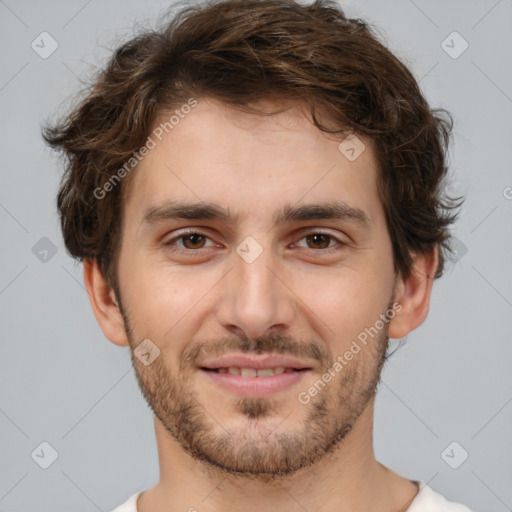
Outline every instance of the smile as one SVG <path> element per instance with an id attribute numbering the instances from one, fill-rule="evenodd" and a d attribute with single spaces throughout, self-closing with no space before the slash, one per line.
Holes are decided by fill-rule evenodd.
<path id="1" fill-rule="evenodd" d="M 228 367 L 224 367 L 210 370 L 213 371 L 224 374 L 228 373 L 232 375 L 239 375 L 243 377 L 267 377 L 275 375 L 279 375 L 285 373 L 289 373 L 295 371 L 299 371 L 292 368 L 286 368 L 282 367 L 258 369 L 252 368 Z"/>
<path id="2" fill-rule="evenodd" d="M 215 369 L 201 368 L 200 371 L 212 383 L 216 386 L 240 396 L 247 397 L 261 397 L 271 395 L 285 390 L 298 383 L 308 373 L 310 369 L 299 369 L 279 367 L 273 368 L 261 368 L 221 367 Z"/>

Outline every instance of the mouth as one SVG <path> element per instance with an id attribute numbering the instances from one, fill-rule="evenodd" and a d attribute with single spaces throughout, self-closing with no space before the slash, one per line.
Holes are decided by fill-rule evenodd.
<path id="1" fill-rule="evenodd" d="M 267 368 L 255 368 L 249 367 L 243 368 L 232 366 L 231 367 L 209 368 L 203 367 L 202 370 L 206 371 L 215 372 L 221 374 L 227 374 L 240 376 L 244 378 L 260 377 L 262 378 L 271 377 L 275 375 L 280 375 L 285 373 L 300 372 L 309 370 L 309 368 L 287 368 L 283 367 Z"/>
<path id="2" fill-rule="evenodd" d="M 271 395 L 285 390 L 296 384 L 303 379 L 306 374 L 313 370 L 313 366 L 307 362 L 293 358 L 275 355 L 262 355 L 250 356 L 245 354 L 226 356 L 216 360 L 204 362 L 198 369 L 210 382 L 223 389 L 231 392 L 239 396 L 250 397 L 259 397 Z"/>

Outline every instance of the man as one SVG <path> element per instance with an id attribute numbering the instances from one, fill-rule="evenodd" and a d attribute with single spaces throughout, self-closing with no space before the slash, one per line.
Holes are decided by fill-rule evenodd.
<path id="1" fill-rule="evenodd" d="M 71 255 L 84 261 L 84 277 L 94 313 L 106 337 L 117 346 L 129 345 L 139 385 L 154 414 L 160 464 L 160 483 L 132 497 L 115 512 L 219 511 L 462 512 L 468 508 L 449 502 L 424 483 L 398 475 L 375 460 L 372 443 L 374 401 L 389 338 L 402 338 L 426 320 L 433 280 L 441 275 L 457 202 L 444 197 L 445 151 L 450 132 L 449 116 L 429 108 L 410 72 L 378 41 L 363 21 L 347 19 L 336 4 L 324 1 L 305 6 L 290 0 L 241 0 L 186 8 L 161 30 L 143 34 L 120 47 L 83 101 L 62 125 L 45 129 L 45 140 L 68 157 L 58 203 L 66 246 Z"/>

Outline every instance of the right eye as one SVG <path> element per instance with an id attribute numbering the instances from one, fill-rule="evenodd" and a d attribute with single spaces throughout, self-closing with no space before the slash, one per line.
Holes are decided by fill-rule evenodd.
<path id="1" fill-rule="evenodd" d="M 177 245 L 182 248 L 190 250 L 195 250 L 204 248 L 206 243 L 209 238 L 201 233 L 193 232 L 188 232 L 172 238 L 165 242 L 164 245 L 169 246 L 173 245 Z"/>

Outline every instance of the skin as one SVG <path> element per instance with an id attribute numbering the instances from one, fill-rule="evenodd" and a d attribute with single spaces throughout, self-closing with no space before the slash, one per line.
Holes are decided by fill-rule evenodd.
<path id="1" fill-rule="evenodd" d="M 414 254 L 413 274 L 406 279 L 394 274 L 391 242 L 377 188 L 377 166 L 371 142 L 362 137 L 367 149 L 352 162 L 338 150 L 339 140 L 318 130 L 308 119 L 304 106 L 289 104 L 283 112 L 266 117 L 245 113 L 208 98 L 203 100 L 144 158 L 134 175 L 122 208 L 123 236 L 118 264 L 119 294 L 114 293 L 93 259 L 84 261 L 84 278 L 94 312 L 106 337 L 114 344 L 131 347 L 134 367 L 145 398 L 154 411 L 160 466 L 160 482 L 139 497 L 138 511 L 294 511 L 303 510 L 352 512 L 405 510 L 418 491 L 415 483 L 394 473 L 375 459 L 373 448 L 374 401 L 388 339 L 404 337 L 426 319 L 438 253 Z M 225 354 L 236 350 L 300 354 L 313 367 L 295 385 L 264 398 L 240 397 L 211 383 L 196 366 L 208 356 Z M 401 309 L 307 405 L 298 401 L 298 394 L 310 388 L 365 329 L 372 326 L 396 302 Z M 276 224 L 273 217 L 286 205 L 323 204 L 339 200 L 365 213 L 368 225 L 349 218 L 296 220 Z M 170 202 L 215 203 L 227 208 L 233 219 L 192 219 L 166 218 L 144 223 L 146 211 Z M 132 352 L 147 338 L 161 351 L 155 361 L 146 367 Z M 250 264 L 235 251 L 249 235 L 256 240 L 263 252 Z M 202 236 L 178 238 L 187 229 Z M 267 102 L 261 104 L 271 109 L 284 106 Z M 319 232 L 327 237 L 307 237 Z"/>

